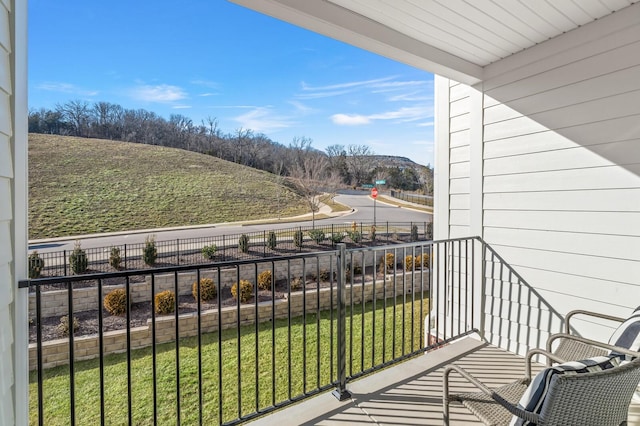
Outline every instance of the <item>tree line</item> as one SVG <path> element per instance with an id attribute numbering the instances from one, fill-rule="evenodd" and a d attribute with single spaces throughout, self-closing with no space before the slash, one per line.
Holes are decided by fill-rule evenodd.
<path id="1" fill-rule="evenodd" d="M 312 192 L 323 186 L 335 187 L 346 186 L 356 187 L 380 179 L 385 179 L 389 187 L 402 190 L 418 191 L 431 194 L 433 189 L 433 172 L 431 168 L 412 163 L 412 166 L 389 165 L 366 145 L 331 145 L 324 152 L 313 148 L 311 139 L 306 137 L 296 137 L 286 146 L 250 129 L 240 128 L 225 133 L 220 127 L 216 118 L 208 117 L 197 125 L 189 117 L 179 114 L 172 114 L 166 119 L 151 111 L 143 109 L 127 109 L 117 104 L 106 102 L 91 103 L 79 100 L 73 100 L 59 104 L 53 109 L 42 108 L 30 110 L 28 120 L 29 132 L 115 140 L 178 148 L 206 154 L 288 178 Z"/>

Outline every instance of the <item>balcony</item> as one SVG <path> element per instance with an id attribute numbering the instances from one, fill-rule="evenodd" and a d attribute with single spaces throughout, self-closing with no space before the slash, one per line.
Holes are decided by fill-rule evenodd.
<path id="1" fill-rule="evenodd" d="M 333 250 L 278 257 L 38 279 L 20 283 L 31 290 L 32 340 L 30 347 L 30 416 L 32 424 L 237 424 L 255 420 L 259 424 L 343 424 L 366 423 L 399 424 L 441 424 L 441 368 L 455 361 L 491 385 L 499 385 L 522 375 L 524 361 L 517 355 L 530 347 L 542 347 L 550 330 L 558 327 L 561 317 L 490 247 L 478 238 L 347 248 L 341 244 Z M 126 297 L 122 314 L 112 314 L 103 306 L 106 295 L 119 289 Z M 233 285 L 245 281 L 252 293 L 243 300 L 231 296 Z M 453 411 L 454 423 L 476 422 L 463 407 Z M 203 301 L 205 278 L 216 284 L 217 297 Z M 65 336 L 56 321 L 67 315 L 66 329 L 74 328 L 74 317 L 78 318 L 78 330 Z M 169 302 L 158 299 L 158 293 L 175 295 Z M 638 420 L 640 409 L 634 405 L 631 419 Z"/>

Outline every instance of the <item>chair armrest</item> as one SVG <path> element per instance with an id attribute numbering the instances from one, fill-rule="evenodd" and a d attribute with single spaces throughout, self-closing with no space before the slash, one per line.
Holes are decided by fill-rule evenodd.
<path id="1" fill-rule="evenodd" d="M 448 387 L 449 376 L 452 371 L 456 372 L 475 386 L 483 393 L 490 397 L 502 406 L 512 414 L 533 423 L 539 423 L 539 415 L 525 410 L 516 405 L 513 404 L 506 400 L 495 391 L 487 387 L 469 373 L 459 366 L 454 365 L 450 365 L 445 368 L 443 375 L 443 395 L 445 406 L 447 406 L 449 399 L 449 385 Z M 448 408 L 445 408 L 445 424 L 448 424 Z"/>
<path id="2" fill-rule="evenodd" d="M 565 333 L 558 333 L 549 337 L 547 341 L 547 348 L 546 352 L 552 353 L 552 345 L 555 340 L 561 339 L 565 339 L 572 340 L 593 346 L 605 349 L 634 357 L 640 357 L 640 352 L 631 351 L 631 350 L 606 343 L 593 340 Z"/>
<path id="3" fill-rule="evenodd" d="M 566 314 L 565 319 L 565 333 L 570 334 L 570 319 L 576 315 L 584 315 L 592 317 L 614 321 L 621 323 L 626 322 L 626 318 L 617 317 L 590 311 L 580 310 L 573 310 Z"/>
<path id="4" fill-rule="evenodd" d="M 554 361 L 558 363 L 562 363 L 566 362 L 566 360 L 558 357 L 549 351 L 545 351 L 544 349 L 532 349 L 528 351 L 525 357 L 525 380 L 531 381 L 532 377 L 531 366 L 533 356 L 540 355 L 544 356 L 548 359 Z"/>

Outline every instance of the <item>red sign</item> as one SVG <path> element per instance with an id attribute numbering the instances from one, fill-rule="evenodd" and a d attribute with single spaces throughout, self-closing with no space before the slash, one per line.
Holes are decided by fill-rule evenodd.
<path id="1" fill-rule="evenodd" d="M 371 194 L 372 198 L 376 199 L 378 195 L 378 191 L 375 187 L 371 189 Z"/>

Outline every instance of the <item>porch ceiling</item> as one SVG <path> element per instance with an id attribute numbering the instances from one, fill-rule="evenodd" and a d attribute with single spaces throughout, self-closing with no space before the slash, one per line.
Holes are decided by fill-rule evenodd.
<path id="1" fill-rule="evenodd" d="M 499 0 L 315 0 L 311 1 L 289 0 L 229 0 L 247 7 L 311 30 L 416 67 L 469 84 L 475 84 L 483 79 L 483 67 L 631 5 L 638 0 Z"/>

